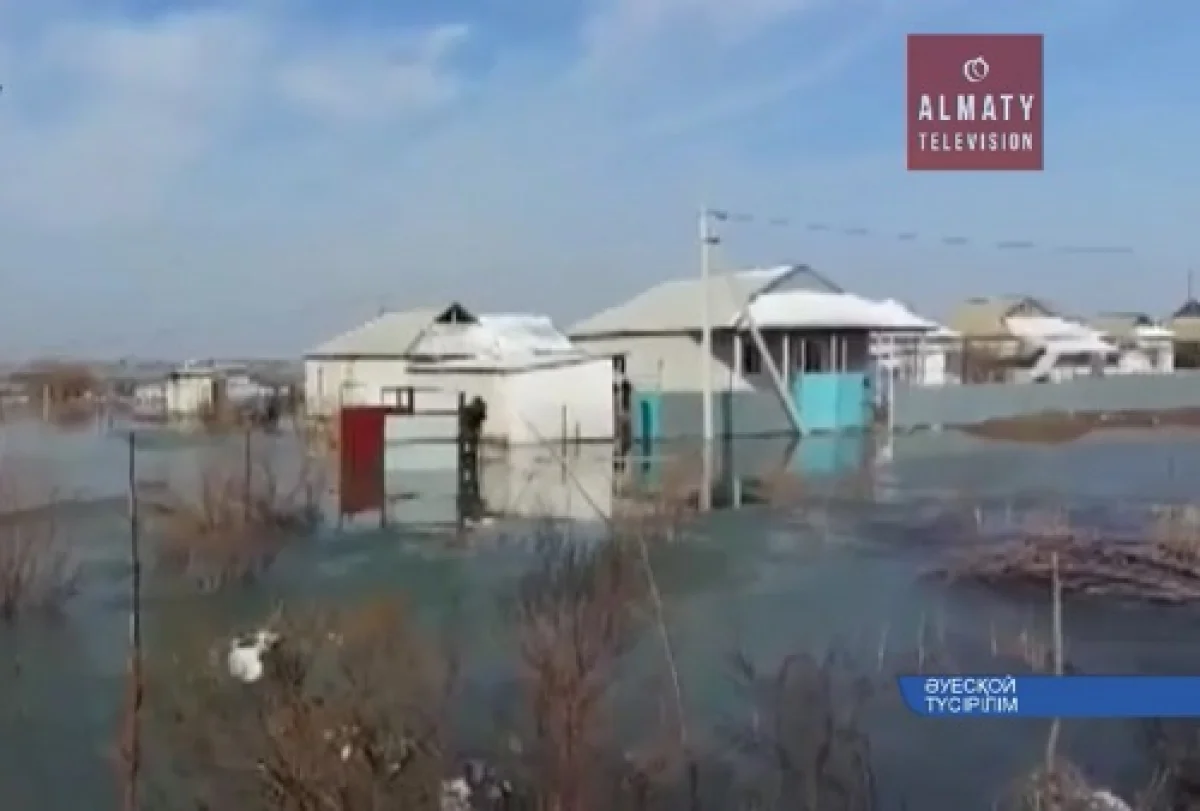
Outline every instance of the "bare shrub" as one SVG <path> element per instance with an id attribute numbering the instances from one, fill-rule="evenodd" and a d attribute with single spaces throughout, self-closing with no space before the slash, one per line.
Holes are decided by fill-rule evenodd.
<path id="1" fill-rule="evenodd" d="M 649 491 L 641 490 L 630 493 L 628 498 L 622 498 L 612 517 L 612 523 L 619 534 L 628 537 L 637 537 L 652 542 L 657 540 L 674 541 L 683 527 L 698 512 L 700 501 L 699 487 L 703 486 L 703 465 L 698 453 L 668 460 L 663 466 L 659 485 Z"/>
<path id="2" fill-rule="evenodd" d="M 174 488 L 154 506 L 153 521 L 157 534 L 157 563 L 163 568 L 195 578 L 203 587 L 212 588 L 256 578 L 264 573 L 288 544 L 310 529 L 320 520 L 318 499 L 321 489 L 315 468 L 305 462 L 295 479 L 285 484 L 270 453 L 255 450 L 250 454 L 229 453 L 209 455 L 201 461 L 195 493 L 186 496 Z"/>
<path id="3" fill-rule="evenodd" d="M 751 716 L 748 723 L 730 726 L 726 733 L 736 753 L 747 767 L 748 807 L 760 809 L 799 809 L 803 811 L 868 811 L 878 805 L 870 742 L 864 730 L 864 711 L 876 688 L 871 679 L 859 673 L 848 659 L 834 652 L 821 658 L 806 654 L 786 657 L 775 671 L 763 674 L 746 657 L 735 657 L 734 664 L 738 684 L 749 695 Z"/>
<path id="4" fill-rule="evenodd" d="M 1200 565 L 1200 506 L 1188 504 L 1157 506 L 1152 510 L 1150 538 L 1155 545 L 1165 553 L 1173 556 L 1184 562 Z"/>
<path id="5" fill-rule="evenodd" d="M 164 796 L 162 807 L 244 809 L 248 811 L 320 811 L 379 808 L 399 808 L 434 811 L 440 808 L 446 757 L 445 715 L 456 677 L 454 665 L 418 631 L 404 606 L 391 600 L 331 613 L 311 612 L 272 623 L 281 641 L 263 657 L 266 672 L 259 681 L 247 684 L 232 678 L 225 667 L 226 649 L 219 642 L 212 651 L 202 646 L 151 664 L 146 719 L 154 793 Z"/>
<path id="6" fill-rule="evenodd" d="M 79 568 L 71 547 L 61 532 L 58 520 L 60 502 L 54 489 L 38 482 L 43 481 L 37 474 L 0 458 L 0 622 L 13 623 L 26 613 L 58 614 L 77 592 Z"/>
<path id="7" fill-rule="evenodd" d="M 1052 561 L 1058 557 L 1064 592 L 1170 604 L 1200 602 L 1200 534 L 1193 525 L 1196 514 L 1186 508 L 1169 508 L 1158 511 L 1141 533 L 1132 537 L 1102 537 L 1097 531 L 1076 527 L 1064 517 L 1031 524 L 1014 536 L 960 551 L 950 562 L 935 569 L 935 576 L 999 586 L 1047 586 L 1052 580 Z"/>
<path id="8" fill-rule="evenodd" d="M 1174 809 L 1200 807 L 1200 723 L 1192 719 L 1158 719 L 1146 723 L 1147 737 L 1151 754 L 1160 766 L 1154 796 L 1163 799 L 1163 808 Z"/>
<path id="9" fill-rule="evenodd" d="M 606 808 L 602 763 L 612 746 L 608 701 L 619 663 L 634 644 L 641 624 L 641 609 L 646 598 L 646 586 L 637 552 L 620 539 L 589 545 L 575 543 L 552 531 L 543 531 L 538 538 L 538 562 L 520 583 L 512 613 L 517 625 L 520 676 L 527 702 L 530 746 L 521 745 L 524 783 L 537 787 L 540 807 L 562 811 L 585 811 Z"/>
<path id="10" fill-rule="evenodd" d="M 32 401 L 40 403 L 47 398 L 53 403 L 65 403 L 82 399 L 101 393 L 104 384 L 89 366 L 83 363 L 64 360 L 49 359 L 32 362 L 12 375 L 12 380 L 22 386 Z"/>

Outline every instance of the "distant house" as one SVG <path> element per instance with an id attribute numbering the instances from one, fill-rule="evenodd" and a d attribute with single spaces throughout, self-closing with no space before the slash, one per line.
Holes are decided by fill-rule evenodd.
<path id="1" fill-rule="evenodd" d="M 929 332 L 937 326 L 894 302 L 873 301 L 846 291 L 806 264 L 716 273 L 706 281 L 690 277 L 663 282 L 577 323 L 568 332 L 573 341 L 596 355 L 610 356 L 618 374 L 632 391 L 629 407 L 632 434 L 639 439 L 702 437 L 705 381 L 713 395 L 714 434 L 723 436 L 826 432 L 861 429 L 869 423 L 873 380 L 869 337 L 876 332 Z M 703 335 L 706 308 L 712 337 L 711 355 L 705 353 Z"/>
<path id="2" fill-rule="evenodd" d="M 386 313 L 305 353 L 305 403 L 310 417 L 330 418 L 349 405 L 380 405 L 411 413 L 456 410 L 460 399 L 480 398 L 488 409 L 482 432 L 486 440 L 509 445 L 536 445 L 549 440 L 612 441 L 615 431 L 612 366 L 608 359 L 592 357 L 571 343 L 546 316 L 520 314 L 476 315 L 455 301 L 447 306 Z M 456 427 L 447 435 L 427 437 L 440 440 L 454 439 Z"/>
<path id="3" fill-rule="evenodd" d="M 1005 295 L 989 297 L 975 297 L 966 300 L 953 311 L 946 325 L 967 341 L 1008 345 L 1015 348 L 1021 343 L 1013 333 L 1008 322 L 1012 317 L 1058 317 L 1056 311 L 1040 299 L 1026 295 Z M 1004 354 L 1002 347 L 996 347 L 999 353 Z"/>
<path id="4" fill-rule="evenodd" d="M 881 372 L 892 375 L 895 381 L 924 386 L 934 386 L 961 383 L 960 369 L 950 361 L 952 357 L 958 359 L 963 336 L 946 326 L 938 326 L 931 331 L 922 333 L 902 333 L 880 332 L 871 336 L 871 354 Z"/>
<path id="5" fill-rule="evenodd" d="M 1200 301 L 1190 297 L 1184 304 L 1175 311 L 1165 324 L 1174 334 L 1175 365 L 1180 368 L 1200 368 Z"/>
<path id="6" fill-rule="evenodd" d="M 179 366 L 167 374 L 162 393 L 163 409 L 168 417 L 188 419 L 216 413 L 228 407 L 236 407 L 254 403 L 268 396 L 271 391 L 253 381 L 243 366 L 236 364 L 223 364 L 210 361 L 192 361 Z M 142 393 L 153 397 L 151 390 L 147 390 Z"/>
<path id="7" fill-rule="evenodd" d="M 970 298 L 957 309 L 949 320 L 949 326 L 961 334 L 964 342 L 961 364 L 963 379 L 976 381 L 995 380 L 1048 382 L 1117 370 L 1119 354 L 1118 346 L 1095 329 L 1077 320 L 1061 315 L 1043 300 L 1028 295 Z"/>
<path id="8" fill-rule="evenodd" d="M 1175 334 L 1172 330 L 1160 325 L 1146 313 L 1104 313 L 1092 320 L 1091 325 L 1119 347 L 1120 353 L 1118 364 L 1120 371 L 1127 373 L 1169 373 L 1175 369 L 1174 346 Z"/>

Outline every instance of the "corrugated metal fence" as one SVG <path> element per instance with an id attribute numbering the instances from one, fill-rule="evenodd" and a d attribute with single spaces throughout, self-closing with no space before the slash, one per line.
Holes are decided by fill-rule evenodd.
<path id="1" fill-rule="evenodd" d="M 1083 412 L 1150 411 L 1200 407 L 1200 373 L 1188 371 L 1167 375 L 1131 375 L 1097 378 L 1087 377 L 1056 383 L 1001 383 L 939 386 L 920 386 L 898 383 L 894 395 L 894 424 L 899 430 L 933 426 L 958 426 L 975 425 L 986 421 L 1047 412 Z"/>

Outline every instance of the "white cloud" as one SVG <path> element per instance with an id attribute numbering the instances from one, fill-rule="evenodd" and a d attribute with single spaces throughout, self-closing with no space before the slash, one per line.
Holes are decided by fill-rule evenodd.
<path id="1" fill-rule="evenodd" d="M 460 78 L 448 69 L 449 62 L 469 35 L 467 25 L 447 24 L 424 31 L 418 36 L 406 35 L 372 42 L 348 41 L 283 65 L 278 72 L 279 85 L 285 97 L 318 115 L 360 121 L 364 119 L 385 120 L 398 114 L 441 107 L 455 100 L 461 88 Z"/>
<path id="2" fill-rule="evenodd" d="M 0 214 L 49 229 L 134 225 L 152 219 L 185 177 L 237 137 L 243 127 L 257 122 L 259 111 L 290 104 L 306 112 L 317 125 L 348 117 L 396 120 L 452 102 L 458 86 L 447 61 L 467 33 L 462 26 L 443 26 L 421 31 L 374 32 L 338 41 L 291 38 L 286 27 L 251 10 L 176 12 L 148 20 L 48 21 L 22 40 L 5 42 L 0 32 L 0 66 L 6 67 L 0 126 Z"/>
<path id="3" fill-rule="evenodd" d="M 700 200 L 764 213 L 900 229 L 1030 233 L 1029 226 L 969 221 L 1040 216 L 1041 181 L 1063 183 L 1063 173 L 1028 179 L 1028 197 L 980 212 L 960 206 L 972 178 L 917 178 L 903 172 L 900 94 L 905 23 L 894 8 L 934 0 L 593 0 L 591 17 L 549 37 L 541 29 L 515 41 L 479 22 L 403 29 L 307 19 L 284 0 L 255 0 L 234 10 L 177 12 L 124 20 L 66 15 L 8 26 L 0 2 L 0 246 L 0 345 L 36 347 L 44 341 L 43 312 L 53 309 L 81 347 L 208 354 L 301 347 L 386 302 L 395 307 L 464 295 L 484 307 L 540 308 L 569 319 L 695 264 L 694 211 Z M 812 235 L 748 230 L 729 236 L 730 256 L 739 260 L 815 259 Z M 460 56 L 487 56 L 488 69 L 467 71 Z M 1077 151 L 1058 113 L 1055 141 Z M 852 72 L 856 95 L 834 98 Z M 59 303 L 63 285 L 77 292 Z"/>
<path id="4" fill-rule="evenodd" d="M 710 37 L 727 42 L 740 40 L 781 19 L 805 10 L 821 0 L 745 0 L 735 3 L 718 0 L 613 0 L 600 7 L 586 27 L 585 36 L 592 52 L 606 56 L 615 56 L 622 52 L 628 55 L 629 48 L 644 45 L 675 26 L 691 26 L 701 30 Z"/>

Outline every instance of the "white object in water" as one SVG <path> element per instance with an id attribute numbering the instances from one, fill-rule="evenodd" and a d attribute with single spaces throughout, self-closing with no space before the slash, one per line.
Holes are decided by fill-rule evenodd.
<path id="1" fill-rule="evenodd" d="M 1096 790 L 1090 795 L 1088 808 L 1098 811 L 1132 811 L 1131 806 L 1123 800 L 1108 790 Z"/>
<path id="2" fill-rule="evenodd" d="M 263 655 L 279 641 L 279 634 L 266 630 L 260 630 L 248 639 L 237 639 L 231 643 L 227 658 L 227 665 L 230 675 L 244 683 L 252 683 L 260 680 L 264 672 Z"/>
<path id="3" fill-rule="evenodd" d="M 471 789 L 466 779 L 462 777 L 451 779 L 442 782 L 441 805 L 442 811 L 467 811 L 470 807 Z"/>

